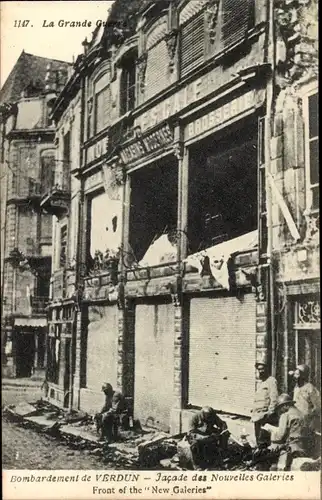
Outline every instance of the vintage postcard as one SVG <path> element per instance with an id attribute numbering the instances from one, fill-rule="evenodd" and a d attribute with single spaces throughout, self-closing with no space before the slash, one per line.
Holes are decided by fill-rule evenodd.
<path id="1" fill-rule="evenodd" d="M 0 102 L 1 173 L 1 311 L 3 494 L 4 500 L 172 499 L 317 499 L 320 495 L 321 441 L 321 363 L 320 332 L 318 114 L 318 0 L 192 0 L 26 1 L 1 1 L 1 79 Z"/>

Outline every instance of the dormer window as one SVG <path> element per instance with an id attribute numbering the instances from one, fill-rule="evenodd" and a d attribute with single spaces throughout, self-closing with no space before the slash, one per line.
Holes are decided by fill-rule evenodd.
<path id="1" fill-rule="evenodd" d="M 123 59 L 121 79 L 120 100 L 120 114 L 123 115 L 132 110 L 135 106 L 136 78 L 136 70 L 135 59 L 134 54 Z"/>

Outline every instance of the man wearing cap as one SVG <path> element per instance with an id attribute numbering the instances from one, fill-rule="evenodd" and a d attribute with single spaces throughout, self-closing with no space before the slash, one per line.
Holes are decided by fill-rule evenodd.
<path id="1" fill-rule="evenodd" d="M 188 466 L 192 465 L 193 469 L 197 470 L 206 468 L 210 466 L 214 466 L 217 462 L 221 462 L 221 454 L 226 451 L 228 444 L 228 439 L 230 435 L 227 425 L 217 414 L 213 408 L 209 407 L 204 407 L 193 415 L 190 421 L 189 430 L 183 441 L 178 444 L 178 451 L 181 462 Z"/>
<path id="2" fill-rule="evenodd" d="M 102 387 L 102 391 L 105 396 L 105 402 L 100 412 L 95 415 L 94 419 L 96 423 L 97 431 L 101 433 L 101 437 L 111 441 L 116 438 L 118 426 L 120 420 L 120 416 L 126 409 L 125 403 L 125 399 L 121 392 L 114 390 L 111 384 L 105 382 Z"/>
<path id="3" fill-rule="evenodd" d="M 298 365 L 293 375 L 295 382 L 295 386 L 293 396 L 294 402 L 295 400 L 295 405 L 301 412 L 310 422 L 315 418 L 313 417 L 319 417 L 321 411 L 320 394 L 316 387 L 311 383 L 309 382 L 310 370 L 307 365 Z"/>
<path id="4" fill-rule="evenodd" d="M 257 370 L 259 380 L 255 394 L 251 420 L 254 424 L 256 441 L 258 446 L 268 446 L 270 443 L 270 435 L 266 432 L 262 430 L 262 425 L 268 422 L 275 423 L 276 418 L 275 411 L 278 396 L 277 383 L 276 379 L 272 376 L 269 376 L 267 363 L 262 362 L 258 362 L 254 365 Z"/>
<path id="5" fill-rule="evenodd" d="M 281 450 L 278 462 L 277 470 L 288 470 L 293 459 L 297 457 L 302 457 L 306 455 L 307 435 L 307 429 L 304 417 L 300 411 L 295 407 L 295 403 L 290 395 L 283 393 L 278 398 L 276 408 L 276 412 L 279 418 L 278 428 L 267 423 L 263 426 L 263 429 L 271 434 L 272 447 L 280 447 Z"/>

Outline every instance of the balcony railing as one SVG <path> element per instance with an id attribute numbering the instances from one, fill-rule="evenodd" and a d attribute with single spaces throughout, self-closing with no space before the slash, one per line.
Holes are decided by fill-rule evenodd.
<path id="1" fill-rule="evenodd" d="M 42 197 L 40 206 L 52 215 L 60 216 L 68 211 L 70 198 L 70 172 L 65 170 L 60 171 L 58 170 L 54 172 L 49 171 L 43 182 L 42 191 Z"/>

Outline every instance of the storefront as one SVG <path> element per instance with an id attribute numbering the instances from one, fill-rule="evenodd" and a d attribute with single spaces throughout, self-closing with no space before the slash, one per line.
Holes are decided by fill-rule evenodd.
<path id="1" fill-rule="evenodd" d="M 258 298 L 249 281 L 240 279 L 250 273 L 246 268 L 252 263 L 255 268 L 258 264 L 258 233 L 259 119 L 264 113 L 265 92 L 258 90 L 249 90 L 231 97 L 228 103 L 222 102 L 212 110 L 207 107 L 206 114 L 200 114 L 184 127 L 185 146 L 188 152 L 187 245 L 186 263 L 199 273 L 199 278 L 194 278 L 194 285 L 188 271 L 184 279 L 184 290 L 193 291 L 190 301 L 188 344 L 189 348 L 187 403 L 194 407 L 211 406 L 224 412 L 249 416 L 255 388 L 255 360 L 266 358 L 266 328 L 261 328 L 261 340 L 258 336 Z"/>

